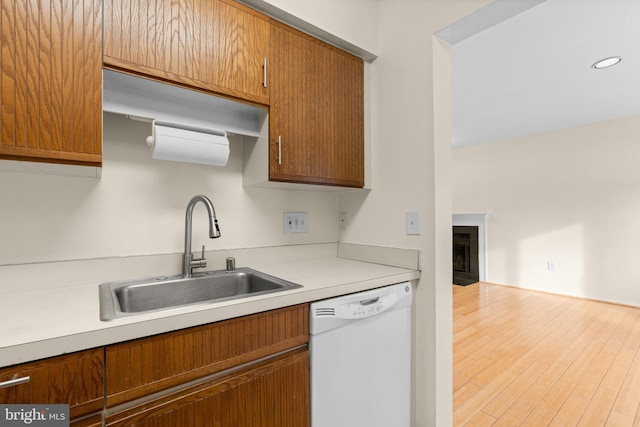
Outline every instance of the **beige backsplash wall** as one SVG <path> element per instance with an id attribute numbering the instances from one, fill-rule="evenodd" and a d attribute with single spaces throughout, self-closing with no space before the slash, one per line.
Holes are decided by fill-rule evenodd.
<path id="1" fill-rule="evenodd" d="M 207 237 L 206 211 L 200 204 L 194 209 L 193 248 L 198 251 L 204 243 L 208 250 L 330 242 L 338 242 L 338 195 L 326 192 L 244 188 L 242 184 L 242 137 L 234 136 L 230 138 L 231 155 L 225 168 L 151 159 L 151 150 L 144 142 L 150 131 L 150 124 L 132 121 L 106 112 L 104 118 L 103 164 L 102 179 L 26 173 L 0 172 L 0 255 L 0 265 L 92 258 L 173 253 L 181 253 L 184 247 L 185 209 L 190 198 L 198 193 L 209 196 L 214 204 L 222 233 L 222 238 L 212 240 Z M 283 234 L 283 211 L 303 211 L 309 214 L 309 232 L 302 234 Z"/>

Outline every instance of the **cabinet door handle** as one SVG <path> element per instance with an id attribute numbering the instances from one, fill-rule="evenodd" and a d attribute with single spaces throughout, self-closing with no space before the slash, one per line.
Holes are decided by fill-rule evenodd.
<path id="1" fill-rule="evenodd" d="M 17 375 L 14 375 L 13 379 L 7 381 L 1 382 L 0 383 L 0 389 L 2 388 L 6 388 L 15 386 L 21 384 L 28 383 L 30 380 L 30 376 L 22 377 L 17 379 Z"/>
<path id="2" fill-rule="evenodd" d="M 282 143 L 281 136 L 278 136 L 278 143 L 277 141 L 278 147 L 278 164 L 281 165 L 282 163 Z"/>
<path id="3" fill-rule="evenodd" d="M 265 56 L 263 63 L 263 87 L 266 88 L 267 86 L 267 59 Z"/>

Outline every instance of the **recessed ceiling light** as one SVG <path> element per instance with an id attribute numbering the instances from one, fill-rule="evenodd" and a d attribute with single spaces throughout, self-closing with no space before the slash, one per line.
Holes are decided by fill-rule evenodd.
<path id="1" fill-rule="evenodd" d="M 592 66 L 592 68 L 597 69 L 602 69 L 610 67 L 619 63 L 622 59 L 621 57 L 617 56 L 613 57 L 611 57 L 597 61 Z"/>

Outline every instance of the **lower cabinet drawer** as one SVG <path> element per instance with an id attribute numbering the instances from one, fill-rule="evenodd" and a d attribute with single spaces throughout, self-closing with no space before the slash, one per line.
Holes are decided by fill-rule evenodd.
<path id="1" fill-rule="evenodd" d="M 142 427 L 153 426 L 198 427 L 305 427 L 310 425 L 309 351 L 304 347 L 246 367 L 192 387 L 107 415 L 106 426 L 113 427 L 133 426 Z"/>

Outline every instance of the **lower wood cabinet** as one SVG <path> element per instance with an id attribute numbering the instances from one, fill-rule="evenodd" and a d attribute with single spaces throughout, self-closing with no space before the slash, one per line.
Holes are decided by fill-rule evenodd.
<path id="1" fill-rule="evenodd" d="M 70 425 L 72 427 L 103 427 L 103 417 L 102 413 L 85 418 L 77 419 L 72 419 Z"/>
<path id="2" fill-rule="evenodd" d="M 103 408 L 104 386 L 104 348 L 99 348 L 8 367 L 0 369 L 0 383 L 5 383 L 14 380 L 23 379 L 23 383 L 8 387 L 0 388 L 0 404 L 70 404 L 70 416 L 72 421 L 86 418 L 92 414 L 99 414 Z M 74 425 L 92 425 L 90 419 Z M 101 416 L 97 415 L 98 421 Z"/>
<path id="3" fill-rule="evenodd" d="M 106 348 L 106 403 L 107 425 L 120 426 L 246 426 L 303 427 L 309 425 L 309 358 L 308 354 L 309 326 L 309 304 L 302 304 L 113 345 Z"/>
<path id="4" fill-rule="evenodd" d="M 302 427 L 310 425 L 309 404 L 309 351 L 305 348 L 284 354 L 176 393 L 171 394 L 107 417 L 105 426 L 114 427 L 134 426 L 217 427 Z"/>

